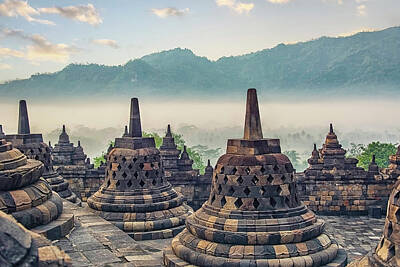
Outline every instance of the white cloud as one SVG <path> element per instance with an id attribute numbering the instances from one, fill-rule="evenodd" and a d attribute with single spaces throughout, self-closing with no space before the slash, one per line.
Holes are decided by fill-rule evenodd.
<path id="1" fill-rule="evenodd" d="M 283 4 L 288 3 L 293 0 L 266 0 L 269 2 L 275 4 Z"/>
<path id="2" fill-rule="evenodd" d="M 360 16 L 366 16 L 367 14 L 366 6 L 363 4 L 361 6 L 360 4 L 357 8 L 357 14 Z"/>
<path id="3" fill-rule="evenodd" d="M 0 16 L 12 17 L 16 17 L 20 16 L 24 18 L 28 21 L 31 22 L 35 22 L 43 24 L 51 25 L 55 25 L 52 21 L 33 18 L 32 16 L 36 16 L 40 15 L 40 12 L 36 9 L 30 6 L 27 1 L 9 0 L 5 0 L 4 2 L 0 4 Z"/>
<path id="4" fill-rule="evenodd" d="M 3 63 L 0 62 L 0 70 L 12 69 L 11 65 Z"/>
<path id="5" fill-rule="evenodd" d="M 92 40 L 92 43 L 100 45 L 108 46 L 116 49 L 120 47 L 119 46 L 118 44 L 115 40 L 107 39 L 94 39 L 96 40 Z"/>
<path id="6" fill-rule="evenodd" d="M 26 50 L 24 53 L 19 51 L 13 50 L 2 50 L 9 56 L 16 56 L 35 61 L 47 61 L 64 62 L 68 60 L 71 54 L 80 51 L 75 47 L 71 46 L 61 43 L 52 43 L 45 38 L 41 35 L 37 34 L 32 35 L 28 35 L 24 33 L 20 30 L 3 29 L 0 34 L 6 37 L 13 37 L 21 39 L 29 42 L 25 49 Z"/>
<path id="7" fill-rule="evenodd" d="M 183 16 L 189 13 L 189 8 L 182 9 L 180 10 L 176 8 L 164 8 L 156 9 L 158 8 L 154 8 L 150 10 L 153 14 L 161 18 L 164 18 L 172 16 Z"/>
<path id="8" fill-rule="evenodd" d="M 87 4 L 86 6 L 84 5 L 72 6 L 62 7 L 58 7 L 42 8 L 38 9 L 40 13 L 54 14 L 58 14 L 64 17 L 78 21 L 87 23 L 91 25 L 98 25 L 102 23 L 102 19 L 96 8 L 91 4 Z"/>
<path id="9" fill-rule="evenodd" d="M 233 10 L 234 11 L 239 14 L 248 13 L 254 8 L 254 4 L 252 3 L 245 3 L 239 2 L 235 0 L 216 0 L 216 4 L 219 6 L 226 6 Z"/>
<path id="10" fill-rule="evenodd" d="M 0 57 L 20 57 L 18 58 L 24 57 L 24 53 L 20 51 L 8 48 L 2 47 L 0 47 Z"/>

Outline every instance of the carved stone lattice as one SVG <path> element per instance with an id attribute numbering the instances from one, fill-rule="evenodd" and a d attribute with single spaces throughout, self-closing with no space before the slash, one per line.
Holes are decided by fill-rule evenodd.
<path id="1" fill-rule="evenodd" d="M 346 253 L 338 247 L 337 243 L 324 233 L 324 221 L 316 218 L 313 212 L 307 209 L 298 198 L 293 166 L 288 158 L 281 153 L 279 139 L 263 139 L 262 135 L 256 90 L 249 88 L 247 98 L 245 130 L 243 139 L 228 139 L 226 154 L 220 157 L 214 170 L 211 193 L 207 202 L 186 221 L 186 229 L 172 240 L 171 246 L 164 251 L 164 266 L 309 266 L 345 266 L 347 259 Z"/>
<path id="2" fill-rule="evenodd" d="M 107 164 L 105 181 L 99 190 L 87 200 L 88 204 L 95 212 L 121 229 L 127 232 L 136 240 L 159 239 L 173 237 L 183 229 L 185 220 L 192 210 L 183 203 L 183 196 L 177 193 L 163 176 L 159 151 L 155 146 L 153 137 L 142 137 L 141 132 L 139 108 L 137 98 L 132 98 L 131 103 L 130 126 L 129 131 L 121 138 L 116 138 L 114 147 L 109 152 L 107 156 Z"/>

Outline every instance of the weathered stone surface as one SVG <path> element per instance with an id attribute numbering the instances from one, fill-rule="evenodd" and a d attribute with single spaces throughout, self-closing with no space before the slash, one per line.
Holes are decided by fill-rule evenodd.
<path id="1" fill-rule="evenodd" d="M 393 190 L 390 196 L 388 206 L 388 212 L 386 217 L 383 235 L 376 248 L 376 249 L 361 259 L 353 262 L 348 266 L 354 267 L 357 266 L 399 266 L 400 260 L 400 251 L 398 250 L 400 243 L 400 228 L 399 224 L 400 220 L 400 181 L 397 181 Z"/>
<path id="2" fill-rule="evenodd" d="M 319 151 L 315 145 L 310 159 L 308 159 L 309 167 L 302 173 L 296 173 L 301 199 L 310 209 L 319 214 L 336 215 L 344 214 L 361 215 L 367 215 L 369 207 L 373 206 L 385 213 L 387 200 L 394 183 L 397 179 L 381 172 L 373 159 L 367 171 L 357 166 L 358 160 L 354 158 L 345 158 L 346 151 L 342 147 L 339 142 L 331 124 L 330 130 L 322 147 Z"/>
<path id="3" fill-rule="evenodd" d="M 116 138 L 115 147 L 107 154 L 107 164 L 105 181 L 97 192 L 86 201 L 96 214 L 113 223 L 119 228 L 127 232 L 136 240 L 162 239 L 172 237 L 179 233 L 184 227 L 185 218 L 193 211 L 183 203 L 183 196 L 175 191 L 163 175 L 159 151 L 155 147 L 154 139 L 139 136 L 139 129 L 129 129 L 128 137 Z M 137 127 L 140 123 L 139 107 L 131 107 L 139 104 L 136 99 L 131 99 L 130 127 Z"/>
<path id="4" fill-rule="evenodd" d="M 0 211 L 10 214 L 19 222 L 27 228 L 35 230 L 39 227 L 45 227 L 39 232 L 44 235 L 56 239 L 66 234 L 73 228 L 73 214 L 63 214 L 63 204 L 61 199 L 58 194 L 52 191 L 50 186 L 46 180 L 41 177 L 44 169 L 44 164 L 38 160 L 29 159 L 17 149 L 13 148 L 12 144 L 4 139 L 0 140 Z"/>
<path id="5" fill-rule="evenodd" d="M 176 145 L 171 130 L 170 125 L 168 125 L 166 134 L 161 145 L 160 150 L 161 159 L 165 178 L 172 184 L 175 189 L 185 197 L 185 201 L 196 211 L 208 198 L 210 192 L 212 175 L 213 169 L 209 162 L 206 171 L 204 175 L 200 175 L 198 170 L 192 169 L 193 161 L 190 159 L 185 146 L 182 154 Z"/>
<path id="6" fill-rule="evenodd" d="M 57 192 L 61 197 L 78 204 L 80 203 L 75 194 L 70 191 L 68 183 L 64 181 L 63 177 L 58 174 L 54 169 L 53 163 L 51 155 L 51 150 L 49 146 L 43 142 L 42 134 L 31 134 L 30 132 L 28 112 L 25 100 L 20 100 L 19 113 L 18 134 L 12 135 L 6 135 L 5 138 L 7 141 L 12 142 L 12 144 L 29 158 L 41 161 L 44 165 L 43 177 L 48 181 L 53 191 Z"/>
<path id="7" fill-rule="evenodd" d="M 246 121 L 244 135 L 244 139 L 228 140 L 227 153 L 219 158 L 212 179 L 212 188 L 208 201 L 197 211 L 186 219 L 186 229 L 172 240 L 171 246 L 164 251 L 164 266 L 185 266 L 189 265 L 202 266 L 322 266 L 345 266 L 347 257 L 345 253 L 339 248 L 336 242 L 324 233 L 324 221 L 317 219 L 314 214 L 303 205 L 297 195 L 297 189 L 293 166 L 288 158 L 280 152 L 279 139 L 263 139 L 255 89 L 249 89 L 246 110 Z"/>
<path id="8" fill-rule="evenodd" d="M 62 131 L 59 137 L 59 140 L 52 150 L 52 155 L 55 168 L 69 185 L 71 191 L 79 197 L 78 201 L 86 201 L 89 196 L 96 192 L 104 181 L 105 165 L 101 165 L 99 168 L 95 169 L 93 164 L 90 163 L 90 159 L 85 155 L 79 140 L 78 142 L 78 146 L 74 147 L 74 144 L 70 142 L 69 136 L 66 131 L 64 124 Z"/>
<path id="9" fill-rule="evenodd" d="M 0 266 L 67 266 L 71 266 L 71 258 L 62 251 L 56 247 L 52 246 L 50 242 L 41 236 L 27 230 L 12 217 L 0 211 Z"/>

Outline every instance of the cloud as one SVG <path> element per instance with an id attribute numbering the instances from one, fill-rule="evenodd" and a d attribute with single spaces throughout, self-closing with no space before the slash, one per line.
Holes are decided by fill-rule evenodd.
<path id="1" fill-rule="evenodd" d="M 234 11 L 239 14 L 246 13 L 246 14 L 250 12 L 254 7 L 254 4 L 252 3 L 245 3 L 239 2 L 235 0 L 216 0 L 216 4 L 219 6 L 226 6 L 233 10 Z"/>
<path id="2" fill-rule="evenodd" d="M 71 46 L 61 43 L 52 43 L 40 34 L 27 35 L 21 30 L 3 29 L 0 32 L 0 34 L 6 37 L 13 37 L 28 41 L 30 44 L 26 46 L 24 53 L 15 50 L 9 51 L 4 50 L 4 52 L 8 52 L 8 56 L 12 55 L 35 61 L 45 61 L 64 62 L 68 60 L 71 54 L 80 51 L 75 47 Z"/>
<path id="3" fill-rule="evenodd" d="M 86 6 L 84 5 L 72 6 L 62 7 L 58 7 L 42 8 L 38 9 L 40 13 L 53 14 L 58 14 L 66 18 L 72 19 L 78 21 L 87 23 L 91 25 L 98 25 L 102 23 L 102 19 L 99 14 L 96 8 L 91 4 L 87 4 Z"/>
<path id="4" fill-rule="evenodd" d="M 288 3 L 293 0 L 266 0 L 269 2 L 275 4 L 283 4 Z"/>
<path id="5" fill-rule="evenodd" d="M 118 49 L 119 47 L 119 46 L 115 40 L 107 39 L 94 39 L 96 40 L 92 40 L 92 43 L 100 45 L 108 46 L 113 48 Z"/>
<path id="6" fill-rule="evenodd" d="M 366 6 L 363 4 L 361 6 L 360 4 L 357 8 L 357 14 L 360 16 L 366 16 L 367 14 Z"/>
<path id="7" fill-rule="evenodd" d="M 20 57 L 18 58 L 24 57 L 24 53 L 20 51 L 8 48 L 2 47 L 0 47 L 0 57 Z"/>
<path id="8" fill-rule="evenodd" d="M 40 15 L 40 12 L 36 9 L 30 6 L 26 1 L 10 0 L 5 0 L 4 2 L 0 4 L 0 16 L 12 17 L 16 17 L 20 16 L 24 18 L 28 21 L 31 22 L 35 22 L 43 24 L 51 25 L 55 25 L 52 21 L 33 18 L 32 16 L 36 16 Z"/>
<path id="9" fill-rule="evenodd" d="M 12 69 L 11 65 L 3 63 L 0 62 L 0 70 Z"/>
<path id="10" fill-rule="evenodd" d="M 161 18 L 164 18 L 172 16 L 183 16 L 189 13 L 189 8 L 182 9 L 180 10 L 176 8 L 162 8 L 160 9 L 154 8 L 150 10 L 153 14 Z"/>

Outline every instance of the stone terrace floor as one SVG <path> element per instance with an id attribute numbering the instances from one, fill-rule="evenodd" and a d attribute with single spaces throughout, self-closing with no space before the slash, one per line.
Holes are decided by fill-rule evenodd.
<path id="1" fill-rule="evenodd" d="M 69 254 L 72 260 L 74 266 L 141 266 L 146 267 L 161 266 L 162 250 L 166 245 L 170 243 L 171 239 L 150 241 L 135 241 L 122 231 L 115 226 L 90 212 L 88 208 L 81 208 L 65 201 L 64 204 L 65 208 L 74 210 L 75 220 L 75 228 L 68 236 L 54 243 Z M 329 234 L 333 235 L 340 245 L 345 248 L 349 256 L 349 262 L 367 253 L 377 245 L 383 230 L 384 223 L 384 219 L 373 219 L 365 216 L 359 217 L 353 217 L 321 216 L 327 223 L 326 229 Z"/>

